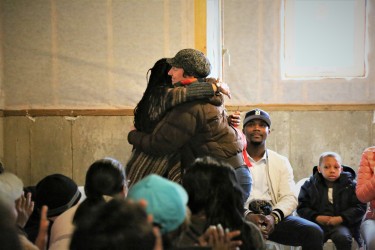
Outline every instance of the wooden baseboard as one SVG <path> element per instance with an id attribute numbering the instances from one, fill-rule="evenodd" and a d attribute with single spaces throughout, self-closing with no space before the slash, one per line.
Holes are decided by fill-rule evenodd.
<path id="1" fill-rule="evenodd" d="M 375 110 L 375 104 L 335 104 L 313 105 L 309 105 L 291 104 L 287 105 L 283 104 L 261 104 L 257 105 L 249 105 L 235 106 L 227 105 L 226 107 L 228 111 L 234 111 L 238 110 L 242 112 L 251 110 L 255 108 L 259 108 L 268 111 L 370 111 Z"/>
<path id="2" fill-rule="evenodd" d="M 18 110 L 0 110 L 0 117 L 23 116 L 39 117 L 40 116 L 73 116 L 71 117 L 80 116 L 133 116 L 133 109 L 129 108 L 127 109 L 40 109 Z M 255 108 L 259 108 L 268 111 L 371 111 L 375 110 L 375 104 L 336 104 L 314 105 L 292 105 L 264 104 L 259 104 L 255 105 L 245 105 L 241 106 L 227 105 L 226 107 L 229 112 L 238 111 L 245 112 Z"/>
<path id="3" fill-rule="evenodd" d="M 74 117 L 79 116 L 134 116 L 133 109 L 76 109 L 31 109 L 29 110 L 3 110 L 3 117 L 16 116 L 29 116 L 33 117 L 48 116 L 70 116 Z"/>

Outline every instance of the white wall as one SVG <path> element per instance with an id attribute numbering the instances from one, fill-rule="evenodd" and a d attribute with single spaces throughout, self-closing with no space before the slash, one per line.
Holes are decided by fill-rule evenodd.
<path id="1" fill-rule="evenodd" d="M 224 72 L 225 80 L 230 83 L 233 95 L 228 104 L 234 105 L 281 104 L 375 104 L 375 53 L 374 49 L 375 39 L 375 0 L 367 0 L 368 16 L 368 69 L 367 76 L 363 78 L 341 78 L 298 80 L 284 80 L 281 76 L 280 56 L 282 56 L 280 49 L 282 36 L 281 31 L 281 16 L 282 0 L 262 0 L 256 1 L 238 0 L 236 1 L 224 1 L 224 34 L 224 40 L 225 48 L 230 52 L 230 63 L 224 56 Z"/>

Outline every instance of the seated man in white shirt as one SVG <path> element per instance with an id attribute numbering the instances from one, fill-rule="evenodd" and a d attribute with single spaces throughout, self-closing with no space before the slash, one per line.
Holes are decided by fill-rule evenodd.
<path id="1" fill-rule="evenodd" d="M 266 139 L 270 132 L 271 121 L 268 112 L 258 109 L 247 112 L 243 123 L 243 131 L 247 140 L 247 154 L 252 165 L 251 170 L 253 181 L 252 191 L 245 204 L 245 218 L 254 223 L 260 227 L 264 238 L 284 245 L 297 246 L 301 246 L 304 250 L 308 249 L 315 250 L 323 249 L 323 232 L 317 224 L 296 216 L 291 215 L 296 208 L 298 203 L 294 190 L 295 183 L 294 181 L 293 170 L 289 161 L 286 157 L 282 156 L 275 152 L 266 148 Z M 272 212 L 268 215 L 263 214 L 249 210 L 249 203 L 254 200 L 262 200 L 268 202 L 272 205 Z"/>

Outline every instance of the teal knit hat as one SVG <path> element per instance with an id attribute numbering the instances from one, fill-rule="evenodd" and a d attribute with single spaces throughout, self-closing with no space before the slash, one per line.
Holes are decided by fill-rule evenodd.
<path id="1" fill-rule="evenodd" d="M 143 200 L 147 200 L 146 213 L 153 215 L 153 222 L 160 226 L 161 232 L 163 235 L 176 229 L 184 222 L 186 215 L 188 196 L 184 188 L 177 183 L 169 180 L 158 175 L 152 174 L 137 182 L 130 190 L 127 197 L 136 201 Z"/>

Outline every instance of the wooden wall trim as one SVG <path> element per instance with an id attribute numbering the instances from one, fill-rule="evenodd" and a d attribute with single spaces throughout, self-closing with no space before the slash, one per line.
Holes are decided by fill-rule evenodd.
<path id="1" fill-rule="evenodd" d="M 263 109 L 269 111 L 370 111 L 375 110 L 375 104 L 335 104 L 313 105 L 291 104 L 287 105 L 283 104 L 262 104 L 257 105 L 253 105 L 232 106 L 226 105 L 227 110 L 234 111 L 238 110 L 241 111 L 248 111 L 252 109 L 257 108 Z"/>
<path id="2" fill-rule="evenodd" d="M 70 116 L 74 117 L 79 116 L 133 116 L 133 109 L 94 109 L 90 110 L 86 109 L 48 109 L 32 109 L 30 110 L 4 110 L 3 113 L 4 117 L 15 116 L 29 116 L 33 117 L 44 116 Z"/>
<path id="3" fill-rule="evenodd" d="M 79 116 L 133 116 L 133 109 L 129 108 L 130 109 L 41 109 L 19 110 L 0 110 L 0 117 L 21 116 L 29 116 L 33 117 L 46 116 L 70 116 L 74 117 Z M 256 105 L 248 105 L 240 106 L 226 105 L 226 107 L 229 112 L 237 111 L 245 112 L 255 108 L 260 108 L 269 111 L 371 111 L 375 110 L 375 104 L 343 104 L 321 105 L 283 105 L 261 104 Z"/>
<path id="4" fill-rule="evenodd" d="M 194 3 L 194 26 L 195 40 L 195 49 L 202 51 L 205 55 L 207 52 L 207 48 L 206 44 L 207 38 L 207 27 L 206 29 L 207 23 L 207 5 L 206 1 L 199 0 L 195 0 Z"/>

